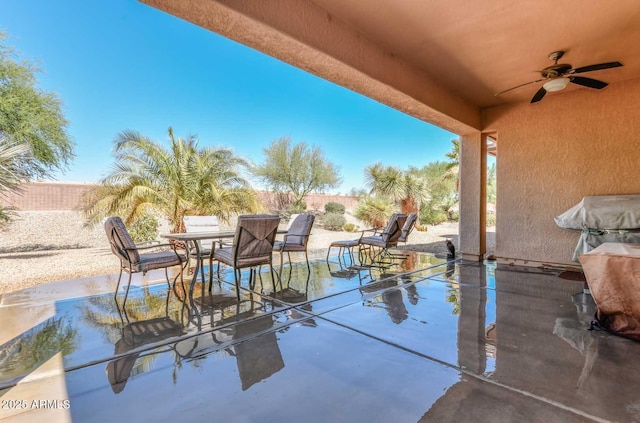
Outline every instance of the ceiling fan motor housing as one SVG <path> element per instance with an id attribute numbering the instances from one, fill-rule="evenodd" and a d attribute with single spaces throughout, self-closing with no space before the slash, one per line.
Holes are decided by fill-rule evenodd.
<path id="1" fill-rule="evenodd" d="M 569 64 L 556 64 L 546 68 L 541 71 L 542 78 L 555 78 L 561 76 L 571 70 L 572 66 Z"/>

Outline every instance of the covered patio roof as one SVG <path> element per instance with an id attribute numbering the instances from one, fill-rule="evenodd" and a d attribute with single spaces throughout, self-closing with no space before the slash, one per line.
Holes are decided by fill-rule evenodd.
<path id="1" fill-rule="evenodd" d="M 572 1 L 505 2 L 500 0 L 441 0 L 424 2 L 416 1 L 372 0 L 368 1 L 316 0 L 240 1 L 235 0 L 140 0 L 148 4 L 221 34 L 320 76 L 459 134 L 482 128 L 480 110 L 508 103 L 528 102 L 541 84 L 535 84 L 497 96 L 503 90 L 540 78 L 540 70 L 554 63 L 546 57 L 553 51 L 562 50 L 567 53 L 560 63 L 569 63 L 575 68 L 597 63 L 620 61 L 625 66 L 615 70 L 599 70 L 588 75 L 613 84 L 640 76 L 640 24 L 640 8 L 635 0 L 623 0 L 615 3 Z M 565 92 L 588 89 L 571 83 Z"/>

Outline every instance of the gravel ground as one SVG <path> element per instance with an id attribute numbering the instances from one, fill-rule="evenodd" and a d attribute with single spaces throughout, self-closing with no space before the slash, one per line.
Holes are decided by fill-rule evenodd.
<path id="1" fill-rule="evenodd" d="M 30 211 L 18 213 L 14 221 L 0 231 L 0 268 L 5 269 L 7 276 L 0 285 L 0 294 L 44 283 L 95 275 L 118 273 L 119 261 L 111 252 L 102 226 L 84 227 L 80 213 L 75 211 Z M 448 223 L 436 226 L 430 226 L 426 232 L 413 231 L 406 249 L 438 253 L 445 253 L 444 240 L 451 239 L 457 247 L 458 224 L 454 223 Z M 326 248 L 332 241 L 340 239 L 356 239 L 360 233 L 337 232 L 324 230 L 316 225 L 313 229 L 308 248 L 318 254 L 324 254 Z M 168 233 L 168 227 L 164 224 L 160 229 L 160 233 Z M 494 238 L 491 232 L 488 237 L 491 250 Z M 355 223 L 359 222 L 347 214 L 347 220 Z"/>

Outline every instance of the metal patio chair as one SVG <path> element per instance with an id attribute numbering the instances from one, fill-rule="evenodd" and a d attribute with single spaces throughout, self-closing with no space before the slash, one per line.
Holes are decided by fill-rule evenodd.
<path id="1" fill-rule="evenodd" d="M 307 245 L 310 235 L 311 230 L 315 220 L 315 216 L 311 214 L 299 214 L 292 221 L 287 232 L 284 236 L 283 241 L 275 241 L 273 251 L 276 251 L 280 253 L 280 265 L 278 278 L 281 280 L 283 264 L 283 256 L 286 251 L 288 256 L 289 266 L 291 272 L 291 259 L 290 252 L 304 252 L 307 266 L 309 273 L 311 272 L 308 258 Z"/>
<path id="2" fill-rule="evenodd" d="M 117 302 L 117 296 L 123 270 L 129 274 L 123 307 L 126 303 L 133 273 L 143 273 L 143 275 L 150 270 L 160 269 L 164 269 L 168 285 L 171 287 L 167 269 L 177 265 L 182 266 L 186 261 L 186 256 L 178 253 L 173 244 L 163 244 L 140 247 L 136 246 L 121 218 L 117 216 L 105 218 L 104 227 L 112 252 L 120 259 L 120 271 L 114 297 Z M 143 253 L 140 251 L 147 251 L 153 249 L 157 250 L 168 247 L 172 248 L 169 250 Z M 174 278 L 174 286 L 178 276 L 182 277 L 183 269 L 181 269 L 180 274 Z"/>
<path id="3" fill-rule="evenodd" d="M 359 243 L 359 258 L 362 260 L 366 253 L 373 263 L 382 263 L 387 258 L 393 258 L 387 249 L 397 246 L 398 240 L 402 234 L 402 230 L 407 219 L 407 215 L 403 213 L 394 213 L 391 217 L 387 225 L 382 232 L 378 232 L 379 228 L 363 230 Z M 373 235 L 367 236 L 363 235 L 367 232 L 373 232 Z M 374 254 L 374 249 L 379 250 Z"/>
<path id="4" fill-rule="evenodd" d="M 232 246 L 223 248 L 213 248 L 213 260 L 223 263 L 233 268 L 237 295 L 240 299 L 240 291 L 241 269 L 250 268 L 249 281 L 249 287 L 253 287 L 255 268 L 268 264 L 270 268 L 274 291 L 276 291 L 272 259 L 272 252 L 279 223 L 281 217 L 274 215 L 243 215 L 238 217 L 236 230 Z M 220 279 L 220 266 L 218 266 L 218 279 Z"/>

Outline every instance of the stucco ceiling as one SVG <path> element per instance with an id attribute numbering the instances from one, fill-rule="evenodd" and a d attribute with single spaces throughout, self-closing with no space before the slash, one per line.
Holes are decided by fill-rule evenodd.
<path id="1" fill-rule="evenodd" d="M 563 50 L 567 53 L 559 62 L 571 64 L 574 68 L 604 62 L 621 61 L 624 67 L 590 72 L 581 75 L 614 84 L 620 81 L 640 77 L 640 0 L 618 0 L 614 2 L 575 0 L 361 0 L 313 0 L 317 5 L 356 30 L 363 36 L 426 72 L 446 88 L 481 108 L 512 102 L 528 102 L 540 87 L 542 82 L 520 88 L 499 96 L 495 94 L 514 86 L 541 78 L 538 71 L 554 63 L 546 57 L 553 51 Z M 590 89 L 574 84 L 570 84 L 564 91 Z"/>

